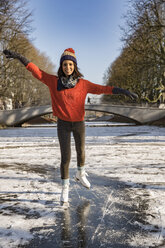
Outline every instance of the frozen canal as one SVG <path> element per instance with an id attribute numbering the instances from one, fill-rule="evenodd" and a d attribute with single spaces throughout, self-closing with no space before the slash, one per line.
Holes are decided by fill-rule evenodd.
<path id="1" fill-rule="evenodd" d="M 82 189 L 73 179 L 76 169 L 76 156 L 73 139 L 72 143 L 72 156 L 70 168 L 70 208 L 66 211 L 61 210 L 59 203 L 61 189 L 59 168 L 60 162 L 60 153 L 56 127 L 41 127 L 15 128 L 0 130 L 0 248 L 20 247 L 37 248 L 59 248 L 63 247 L 86 248 L 94 247 L 113 248 L 126 248 L 165 247 L 165 128 L 150 126 L 113 126 L 96 127 L 86 126 L 86 166 L 92 186 L 91 190 Z"/>

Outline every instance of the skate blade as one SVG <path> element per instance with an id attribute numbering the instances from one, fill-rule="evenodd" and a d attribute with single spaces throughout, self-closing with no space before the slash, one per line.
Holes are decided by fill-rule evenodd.
<path id="1" fill-rule="evenodd" d="M 61 200 L 60 204 L 63 210 L 64 209 L 68 209 L 69 207 L 69 203 L 67 202 L 62 202 Z"/>
<path id="2" fill-rule="evenodd" d="M 80 180 L 76 177 L 74 177 L 75 181 L 81 184 L 81 186 L 82 186 L 87 189 L 89 190 L 91 187 L 87 187 L 82 184 Z"/>

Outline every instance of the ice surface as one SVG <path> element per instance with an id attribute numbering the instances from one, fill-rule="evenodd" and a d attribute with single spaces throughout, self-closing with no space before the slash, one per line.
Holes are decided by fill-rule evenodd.
<path id="1" fill-rule="evenodd" d="M 0 130 L 0 237 L 0 247 L 18 247 L 18 245 L 24 245 L 30 241 L 37 231 L 41 238 L 51 231 L 51 226 L 56 224 L 56 213 L 60 211 L 60 206 L 59 202 L 61 189 L 59 169 L 60 163 L 60 151 L 57 136 L 57 132 L 56 127 L 31 127 L 29 128 L 13 128 Z M 129 187 L 130 197 L 137 203 L 137 207 L 140 208 L 138 199 L 144 200 L 147 204 L 147 208 L 142 210 L 145 212 L 145 219 L 137 220 L 129 220 L 144 230 L 148 230 L 149 234 L 147 238 L 143 239 L 140 237 L 130 237 L 130 244 L 133 247 L 154 247 L 163 244 L 165 236 L 165 128 L 150 126 L 116 126 L 114 125 L 107 127 L 86 127 L 86 166 L 88 173 L 107 177 L 111 180 L 115 179 L 124 183 Z M 70 167 L 72 169 L 76 168 L 76 154 L 72 137 L 72 157 Z M 99 232 L 98 227 L 93 235 L 93 239 Z M 39 228 L 42 226 L 48 227 L 44 229 Z M 53 180 L 58 177 L 59 181 Z"/>

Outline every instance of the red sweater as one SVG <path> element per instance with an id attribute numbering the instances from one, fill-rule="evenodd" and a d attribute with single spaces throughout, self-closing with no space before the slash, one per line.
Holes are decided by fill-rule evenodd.
<path id="1" fill-rule="evenodd" d="M 90 82 L 90 81 L 83 79 L 79 79 L 79 80 L 75 87 L 70 89 L 64 89 L 60 91 L 57 90 L 57 85 L 58 77 L 54 75 L 49 74 L 41 70 L 34 64 L 30 62 L 26 67 L 32 74 L 33 76 L 48 86 L 50 91 L 52 104 L 53 114 L 59 118 L 65 121 L 75 122 L 84 120 L 85 110 L 85 100 L 86 96 L 88 93 L 95 94 L 112 94 L 112 92 L 113 86 L 103 86 L 96 84 Z"/>

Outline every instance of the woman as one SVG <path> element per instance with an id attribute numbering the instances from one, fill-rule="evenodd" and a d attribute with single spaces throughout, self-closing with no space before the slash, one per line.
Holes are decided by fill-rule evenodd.
<path id="1" fill-rule="evenodd" d="M 86 96 L 88 93 L 95 94 L 123 94 L 132 98 L 132 99 L 137 98 L 137 95 L 126 90 L 119 88 L 111 86 L 103 86 L 89 82 L 88 80 L 83 79 L 83 75 L 79 71 L 77 65 L 77 60 L 75 55 L 75 51 L 71 48 L 67 48 L 62 54 L 60 60 L 60 66 L 57 75 L 51 75 L 45 72 L 40 69 L 34 64 L 21 55 L 15 52 L 8 50 L 3 51 L 7 58 L 11 58 L 18 59 L 21 63 L 25 65 L 27 69 L 31 72 L 33 76 L 48 86 L 50 91 L 51 98 L 52 104 L 53 114 L 58 117 L 57 127 L 61 153 L 61 167 L 60 165 L 62 184 L 61 201 L 61 205 L 68 204 L 69 184 L 69 166 L 71 154 L 71 133 L 73 133 L 77 155 L 77 172 L 75 178 L 78 181 L 85 187 L 89 189 L 90 188 L 90 184 L 86 176 L 87 176 L 84 165 L 85 163 L 85 126 L 84 122 L 85 108 L 84 108 Z"/>

